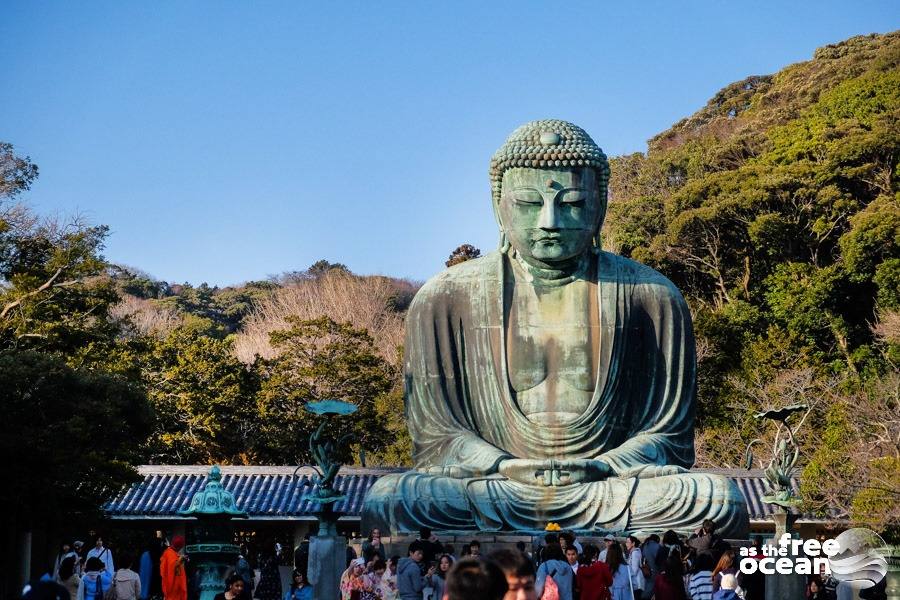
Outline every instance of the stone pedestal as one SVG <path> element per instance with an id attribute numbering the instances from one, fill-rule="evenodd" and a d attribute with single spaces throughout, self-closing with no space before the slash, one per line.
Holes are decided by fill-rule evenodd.
<path id="1" fill-rule="evenodd" d="M 887 600 L 900 600 L 900 546 L 886 547 L 884 554 L 888 563 L 888 567 L 886 591 Z"/>
<path id="2" fill-rule="evenodd" d="M 804 575 L 793 574 L 789 575 L 774 574 L 766 575 L 765 594 L 766 600 L 775 600 L 800 599 L 805 598 L 806 586 L 806 579 Z M 774 544 L 776 544 L 784 533 L 790 533 L 795 539 L 799 535 L 792 529 L 797 516 L 786 512 L 778 512 L 773 515 L 775 526 Z"/>
<path id="3" fill-rule="evenodd" d="M 315 536 L 310 538 L 310 552 L 308 570 L 308 578 L 314 589 L 314 600 L 340 600 L 340 582 L 341 576 L 346 569 L 346 538 L 341 536 Z"/>

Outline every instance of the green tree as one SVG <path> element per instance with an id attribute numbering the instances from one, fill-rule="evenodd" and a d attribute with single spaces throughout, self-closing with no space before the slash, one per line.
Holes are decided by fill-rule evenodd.
<path id="1" fill-rule="evenodd" d="M 268 281 L 251 281 L 237 287 L 228 287 L 220 289 L 214 296 L 214 301 L 217 308 L 218 319 L 229 333 L 237 331 L 242 325 L 245 319 L 255 308 L 260 301 L 271 296 L 279 287 L 276 283 Z"/>
<path id="2" fill-rule="evenodd" d="M 278 353 L 276 357 L 259 363 L 262 381 L 257 401 L 261 424 L 261 435 L 257 436 L 259 457 L 264 461 L 280 464 L 295 464 L 309 461 L 308 439 L 318 422 L 303 409 L 307 402 L 334 398 L 350 402 L 358 406 L 358 412 L 346 419 L 331 433 L 336 437 L 350 433 L 353 437 L 353 447 L 343 448 L 343 460 L 357 460 L 360 449 L 369 454 L 378 454 L 393 444 L 399 432 L 388 429 L 386 420 L 379 418 L 379 411 L 396 410 L 396 398 L 388 397 L 395 388 L 397 378 L 391 365 L 378 355 L 371 337 L 366 331 L 345 323 L 338 323 L 326 317 L 310 320 L 288 317 L 290 329 L 271 332 L 271 343 Z"/>
<path id="3" fill-rule="evenodd" d="M 449 256 L 445 264 L 448 267 L 477 258 L 481 256 L 481 251 L 477 248 L 470 244 L 462 244 L 453 251 Z"/>
<path id="4" fill-rule="evenodd" d="M 322 259 L 310 266 L 307 272 L 309 276 L 317 277 L 333 270 L 341 271 L 349 274 L 350 272 L 349 268 L 342 263 L 332 263 L 326 260 Z"/>
<path id="5" fill-rule="evenodd" d="M 90 226 L 78 220 L 42 219 L 26 206 L 8 202 L 29 187 L 38 171 L 29 159 L 16 158 L 9 144 L 0 144 L 0 408 L 9 428 L 0 443 L 7 479 L 0 493 L 0 529 L 9 537 L 2 546 L 0 562 L 14 566 L 22 556 L 8 554 L 17 536 L 26 531 L 55 528 L 74 519 L 83 523 L 98 517 L 103 504 L 137 476 L 133 466 L 143 460 L 141 452 L 153 417 L 142 388 L 124 375 L 111 372 L 108 366 L 110 352 L 116 354 L 118 326 L 108 319 L 110 308 L 119 299 L 101 253 L 108 230 L 102 226 Z M 19 592 L 8 589 L 18 583 L 15 577 L 5 579 L 6 596 Z"/>
<path id="6" fill-rule="evenodd" d="M 815 404 L 804 426 L 818 433 L 801 441 L 807 467 L 804 484 L 813 505 L 834 504 L 848 516 L 865 514 L 881 525 L 894 522 L 897 516 L 883 509 L 879 517 L 876 498 L 895 492 L 891 461 L 873 462 L 878 457 L 897 452 L 888 442 L 873 444 L 870 439 L 900 439 L 900 419 L 895 419 L 896 393 L 873 392 L 897 367 L 898 347 L 892 336 L 900 295 L 900 197 L 896 178 L 900 151 L 900 31 L 884 35 L 860 36 L 816 51 L 813 60 L 789 66 L 775 75 L 749 78 L 724 87 L 703 108 L 648 141 L 648 151 L 612 159 L 609 217 L 602 235 L 606 246 L 663 271 L 682 291 L 693 310 L 698 351 L 698 460 L 703 464 L 737 464 L 743 445 L 764 435 L 757 422 L 740 415 L 791 398 Z M 798 394 L 793 386 L 798 372 L 811 379 Z M 843 491 L 846 498 L 861 497 L 855 509 L 831 491 Z"/>
<path id="7" fill-rule="evenodd" d="M 62 357 L 35 351 L 0 349 L 0 402 L 6 430 L 0 441 L 0 453 L 4 458 L 4 483 L 0 492 L 0 528 L 8 538 L 0 550 L 0 563 L 14 566 L 20 558 L 17 547 L 9 544 L 20 532 L 44 528 L 51 530 L 74 521 L 82 523 L 99 518 L 102 505 L 126 484 L 137 479 L 133 465 L 141 461 L 140 449 L 149 429 L 152 417 L 143 390 L 123 377 L 96 371 L 69 367 Z M 17 577 L 7 577 L 3 586 L 10 598 L 14 594 L 9 588 L 17 584 Z"/>
<path id="8" fill-rule="evenodd" d="M 62 352 L 81 359 L 106 347 L 115 338 L 115 327 L 106 319 L 110 308 L 118 299 L 118 295 L 108 278 L 103 277 L 106 266 L 101 253 L 108 230 L 105 226 L 86 226 L 76 221 L 66 224 L 50 221 L 40 221 L 35 218 L 33 222 L 8 229 L 2 242 L 3 254 L 0 258 L 0 279 L 7 284 L 0 289 L 0 347 Z"/>
<path id="9" fill-rule="evenodd" d="M 30 159 L 16 156 L 10 144 L 0 142 L 0 349 L 33 349 L 68 354 L 75 363 L 84 359 L 113 340 L 116 328 L 106 319 L 110 307 L 119 297 L 104 275 L 107 266 L 101 254 L 108 230 L 105 226 L 89 226 L 77 219 L 69 220 L 41 218 L 23 204 L 10 204 L 10 200 L 29 188 L 39 171 Z"/>
<path id="10" fill-rule="evenodd" d="M 29 189 L 32 183 L 38 177 L 38 167 L 31 161 L 30 157 L 21 157 L 15 153 L 13 145 L 5 142 L 0 142 L 0 199 L 7 198 L 12 198 Z"/>
<path id="11" fill-rule="evenodd" d="M 195 317 L 162 339 L 142 338 L 131 342 L 142 383 L 146 387 L 149 400 L 156 414 L 153 431 L 148 442 L 148 454 L 158 463 L 189 464 L 219 462 L 245 464 L 253 461 L 251 442 L 256 430 L 255 408 L 253 400 L 259 386 L 255 373 L 235 358 L 231 338 L 220 339 L 208 332 L 216 327 L 210 322 Z"/>
<path id="12" fill-rule="evenodd" d="M 148 274 L 134 268 L 120 265 L 110 265 L 108 273 L 115 283 L 120 294 L 133 296 L 144 299 L 162 299 L 171 293 L 167 282 L 158 281 Z"/>

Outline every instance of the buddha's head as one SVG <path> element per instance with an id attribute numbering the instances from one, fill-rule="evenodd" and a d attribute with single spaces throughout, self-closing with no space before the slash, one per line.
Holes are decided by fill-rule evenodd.
<path id="1" fill-rule="evenodd" d="M 502 236 L 501 245 L 512 248 L 527 261 L 548 266 L 567 262 L 582 255 L 596 245 L 606 209 L 609 168 L 605 154 L 582 129 L 568 122 L 557 120 L 542 120 L 528 123 L 514 131 L 492 158 L 490 173 L 494 206 Z"/>

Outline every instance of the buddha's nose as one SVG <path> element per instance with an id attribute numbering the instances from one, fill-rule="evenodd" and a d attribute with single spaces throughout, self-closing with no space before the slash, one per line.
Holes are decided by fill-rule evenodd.
<path id="1" fill-rule="evenodd" d="M 542 229 L 558 229 L 558 211 L 556 205 L 556 203 L 552 201 L 545 201 L 542 206 L 538 224 L 538 227 Z"/>

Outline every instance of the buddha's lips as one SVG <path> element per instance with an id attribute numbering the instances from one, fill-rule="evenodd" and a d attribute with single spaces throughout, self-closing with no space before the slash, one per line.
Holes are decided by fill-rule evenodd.
<path id="1" fill-rule="evenodd" d="M 557 229 L 550 232 L 538 228 L 532 229 L 529 236 L 532 241 L 553 241 L 563 239 L 570 236 L 582 234 L 588 230 L 581 228 L 573 228 Z"/>

